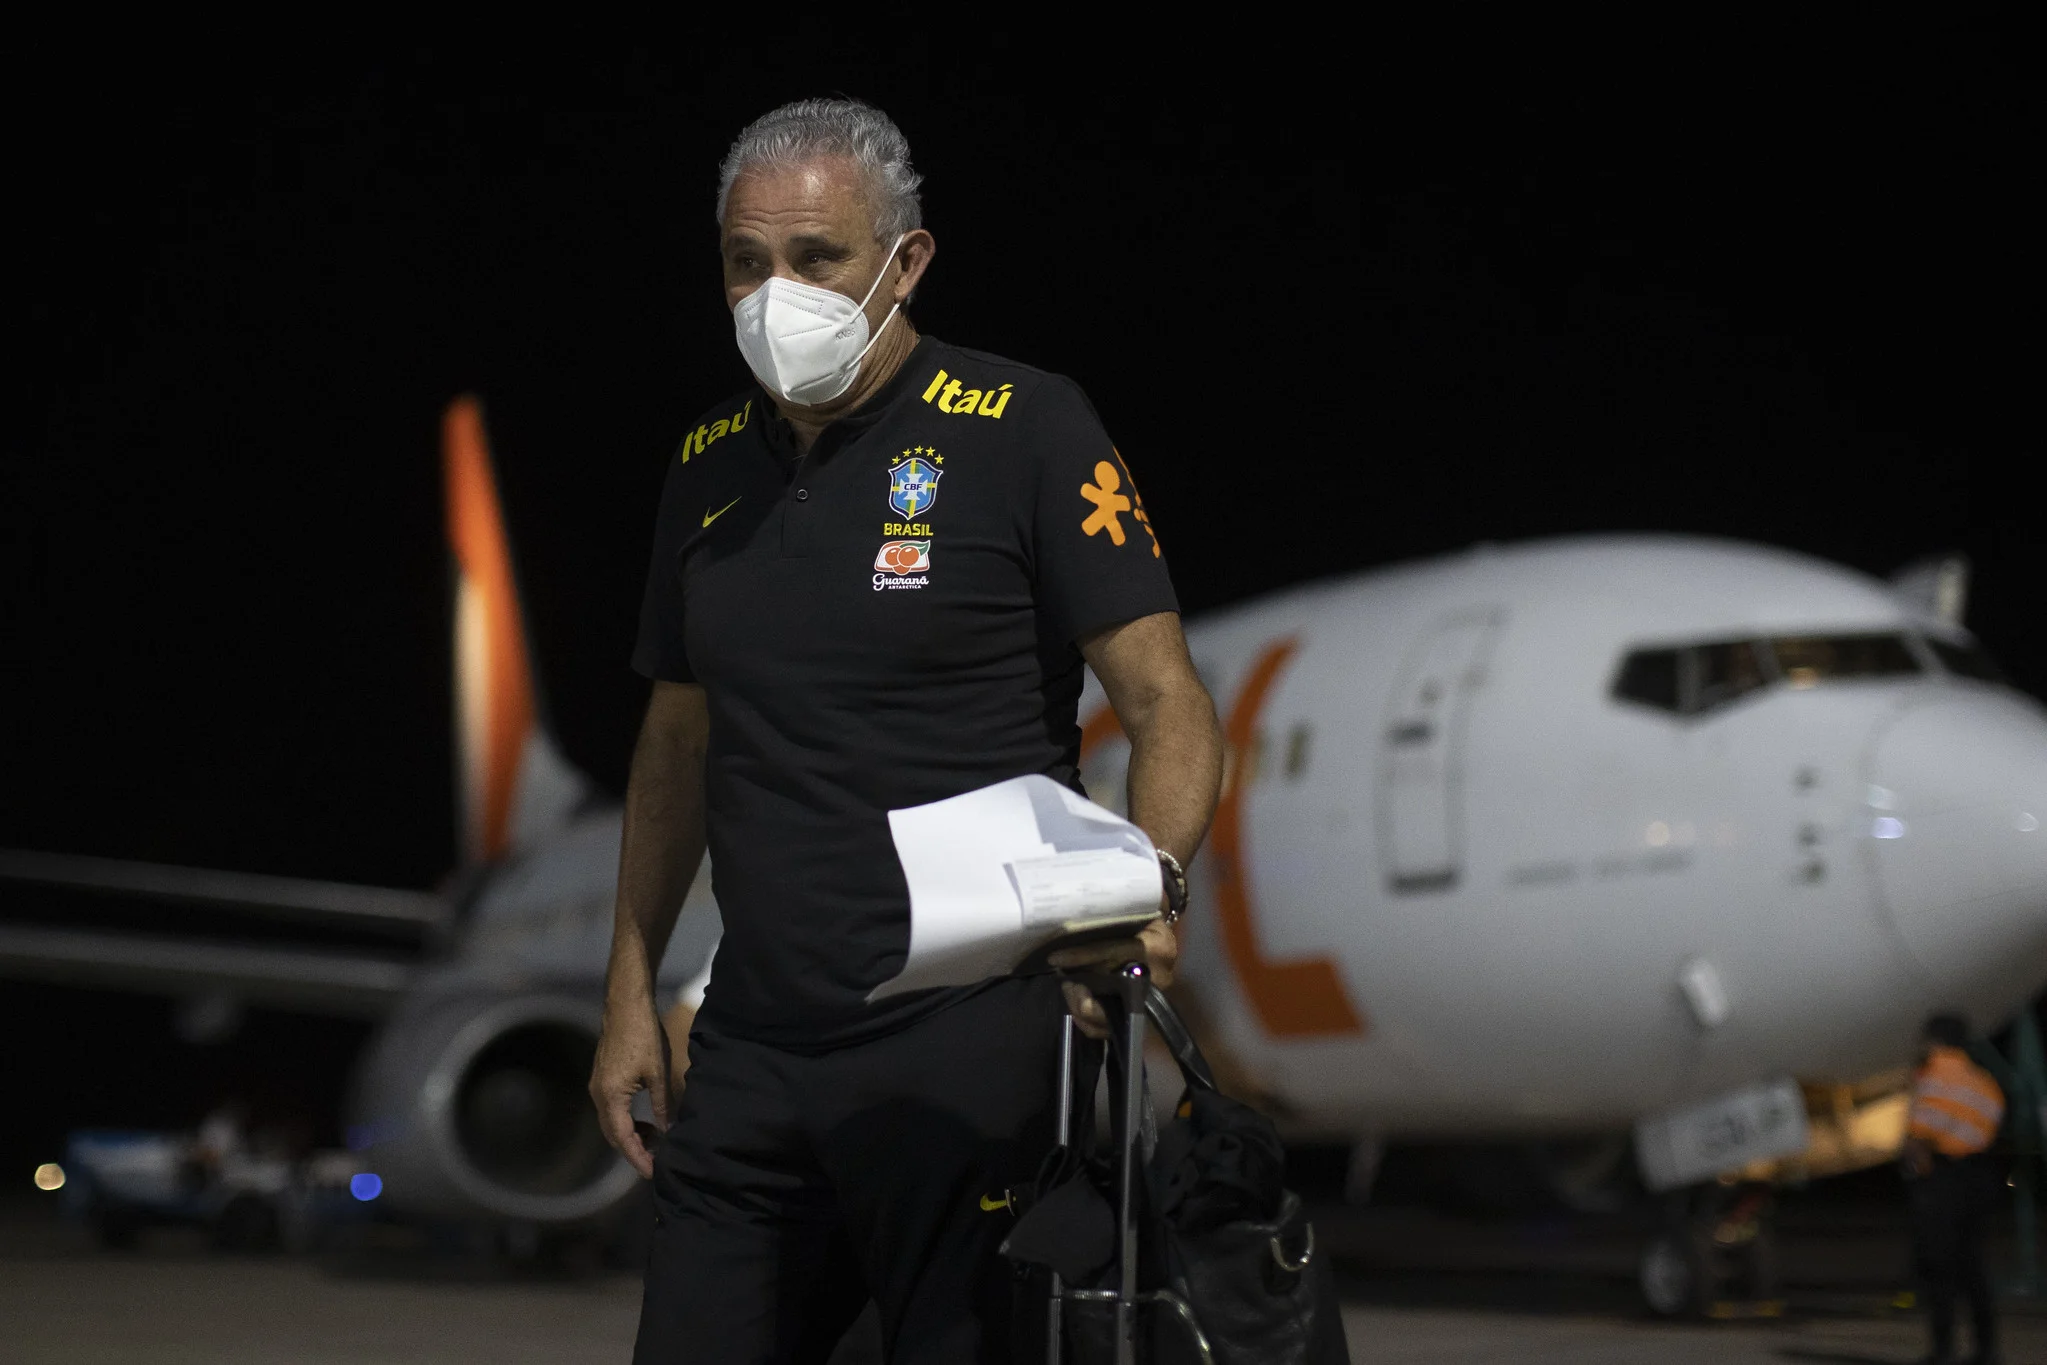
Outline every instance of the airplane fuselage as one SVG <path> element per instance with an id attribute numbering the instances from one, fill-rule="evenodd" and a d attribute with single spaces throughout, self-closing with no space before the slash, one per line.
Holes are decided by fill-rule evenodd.
<path id="1" fill-rule="evenodd" d="M 1216 1039 L 1298 1133 L 1456 1135 L 1613 1129 L 1663 1107 L 1769 1077 L 1854 1078 L 1902 1063 L 1928 1010 L 1958 1004 L 1988 1023 L 2021 1004 L 2047 970 L 2047 718 L 2027 698 L 1944 670 L 1929 639 L 1953 652 L 1961 638 L 1858 575 L 1786 553 L 1715 542 L 1613 538 L 1491 549 L 1284 593 L 1196 623 L 1188 635 L 1232 743 L 1222 809 L 1198 867 L 1182 980 Z M 1119 801 L 1126 748 L 1096 721 L 1084 776 L 1099 799 Z"/>

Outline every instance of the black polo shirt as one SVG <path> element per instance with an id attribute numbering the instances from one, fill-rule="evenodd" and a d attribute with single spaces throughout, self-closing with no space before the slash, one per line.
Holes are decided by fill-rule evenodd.
<path id="1" fill-rule="evenodd" d="M 1078 787 L 1077 703 L 1084 675 L 1075 639 L 1101 626 L 1178 608 L 1158 542 L 1127 470 L 1082 391 L 1069 379 L 925 337 L 883 392 L 823 432 L 806 457 L 758 387 L 718 404 L 687 436 L 669 464 L 633 665 L 650 678 L 703 685 L 710 708 L 707 838 L 725 931 L 700 1019 L 711 1030 L 804 1050 L 838 1046 L 885 1032 L 946 1003 L 947 992 L 925 992 L 865 1005 L 865 993 L 900 970 L 908 945 L 908 895 L 886 814 L 1032 772 Z"/>

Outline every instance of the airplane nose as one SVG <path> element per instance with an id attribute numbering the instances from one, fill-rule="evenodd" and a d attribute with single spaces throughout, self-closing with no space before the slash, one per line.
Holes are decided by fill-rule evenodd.
<path id="1" fill-rule="evenodd" d="M 2017 699 L 1986 693 L 1921 704 L 1900 714 L 1878 732 L 1870 757 L 1866 833 L 1891 918 L 1910 951 L 1951 1004 L 1997 1011 L 2022 1001 L 2047 978 L 2047 802 L 2047 715 Z"/>

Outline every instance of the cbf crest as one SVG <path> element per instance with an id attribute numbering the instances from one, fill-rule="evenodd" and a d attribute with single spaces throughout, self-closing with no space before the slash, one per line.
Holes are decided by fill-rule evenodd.
<path id="1" fill-rule="evenodd" d="M 938 485 L 943 473 L 943 457 L 934 450 L 923 447 L 903 451 L 903 457 L 891 465 L 888 501 L 891 508 L 905 519 L 915 518 L 929 511 L 935 502 Z"/>

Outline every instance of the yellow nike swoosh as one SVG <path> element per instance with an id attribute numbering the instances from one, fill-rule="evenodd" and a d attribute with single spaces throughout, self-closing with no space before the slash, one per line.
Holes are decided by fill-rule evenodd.
<path id="1" fill-rule="evenodd" d="M 736 498 L 715 512 L 706 511 L 703 517 L 702 526 L 707 527 L 726 511 L 730 510 L 741 498 Z"/>
<path id="2" fill-rule="evenodd" d="M 1010 1199 L 1006 1191 L 1004 1198 L 999 1201 L 992 1200 L 986 1195 L 982 1195 L 979 1201 L 982 1211 L 993 1211 L 1010 1207 Z"/>

